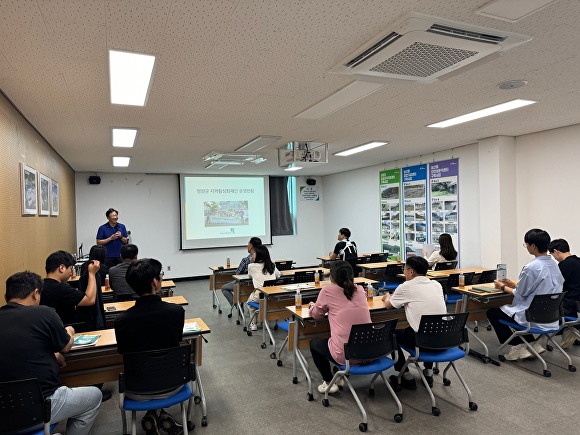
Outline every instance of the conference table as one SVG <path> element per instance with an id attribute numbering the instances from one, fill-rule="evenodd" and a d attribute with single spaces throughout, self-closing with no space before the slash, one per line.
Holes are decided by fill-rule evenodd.
<path id="1" fill-rule="evenodd" d="M 367 274 L 378 274 L 378 272 L 384 270 L 390 265 L 397 265 L 404 264 L 404 262 L 398 261 L 389 261 L 385 262 L 367 263 L 356 264 L 356 266 L 361 268 L 363 277 L 366 277 Z"/>
<path id="2" fill-rule="evenodd" d="M 176 287 L 176 286 L 173 280 L 163 280 L 162 283 L 161 290 L 167 292 L 167 296 L 173 296 L 173 291 L 169 290 Z M 110 286 L 108 289 L 104 286 L 101 286 L 102 293 L 104 302 L 113 302 L 114 294 L 112 289 Z"/>
<path id="3" fill-rule="evenodd" d="M 331 259 L 329 255 L 324 255 L 326 256 L 317 256 L 316 258 L 321 261 L 323 267 L 329 267 L 332 262 L 335 261 L 341 260 L 340 256 L 335 259 Z M 371 253 L 357 253 L 357 258 L 362 261 L 364 262 L 364 259 L 369 258 L 371 255 L 376 254 L 384 254 L 381 252 L 373 252 Z"/>
<path id="4" fill-rule="evenodd" d="M 260 293 L 260 302 L 259 321 L 263 323 L 263 333 L 261 347 L 264 350 L 267 346 L 266 335 L 267 333 L 272 344 L 273 350 L 270 356 L 273 360 L 276 356 L 276 342 L 268 322 L 282 320 L 288 318 L 287 306 L 295 300 L 296 291 L 299 287 L 303 299 L 311 299 L 315 300 L 322 288 L 331 284 L 331 280 L 321 281 L 317 287 L 314 282 L 306 283 L 300 283 L 261 287 L 258 289 Z M 376 281 L 360 277 L 356 277 L 353 281 L 357 284 L 369 284 L 376 283 Z M 248 331 L 249 335 L 252 331 Z"/>
<path id="5" fill-rule="evenodd" d="M 308 382 L 308 393 L 307 398 L 309 401 L 313 400 L 313 392 L 312 379 L 308 368 L 308 364 L 300 349 L 308 349 L 311 338 L 330 337 L 330 326 L 327 317 L 320 320 L 316 320 L 311 317 L 309 312 L 308 305 L 304 305 L 299 308 L 292 306 L 287 306 L 286 311 L 292 315 L 293 321 L 289 322 L 288 350 L 292 352 L 293 356 L 293 373 L 292 383 L 297 385 L 298 381 L 297 372 L 299 365 L 305 375 Z M 397 325 L 397 329 L 407 328 L 408 324 L 405 314 L 404 308 L 398 309 L 386 309 L 382 300 L 382 296 L 375 296 L 371 299 L 367 299 L 372 322 L 376 322 L 394 319 L 398 320 Z"/>
<path id="6" fill-rule="evenodd" d="M 129 301 L 115 302 L 107 303 L 103 303 L 104 307 L 107 324 L 107 327 L 111 328 L 113 327 L 113 323 L 116 317 L 123 312 L 134 306 L 136 300 Z M 188 301 L 181 295 L 176 296 L 163 297 L 162 300 L 165 302 L 181 305 L 188 305 Z"/>
<path id="7" fill-rule="evenodd" d="M 117 352 L 117 344 L 114 329 L 103 329 L 74 335 L 101 335 L 94 345 L 82 347 L 74 347 L 65 355 L 66 365 L 59 369 L 59 379 L 62 385 L 72 387 L 93 385 L 108 382 L 117 382 L 120 374 L 123 370 L 123 356 Z M 201 378 L 198 367 L 202 365 L 202 339 L 203 335 L 211 333 L 211 330 L 201 318 L 191 318 L 185 320 L 185 324 L 197 323 L 200 330 L 194 331 L 184 328 L 183 338 L 192 345 L 192 357 L 195 364 L 196 379 L 195 386 L 196 403 L 202 402 L 202 425 L 207 425 L 207 406 Z"/>

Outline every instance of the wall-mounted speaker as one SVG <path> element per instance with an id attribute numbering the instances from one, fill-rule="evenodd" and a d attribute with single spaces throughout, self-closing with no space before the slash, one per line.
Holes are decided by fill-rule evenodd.
<path id="1" fill-rule="evenodd" d="M 101 177 L 99 176 L 90 176 L 88 180 L 89 182 L 89 184 L 93 184 L 97 185 L 101 183 Z"/>
<path id="2" fill-rule="evenodd" d="M 316 180 L 311 178 L 308 178 L 306 181 L 307 185 L 313 186 L 311 185 L 316 185 Z"/>

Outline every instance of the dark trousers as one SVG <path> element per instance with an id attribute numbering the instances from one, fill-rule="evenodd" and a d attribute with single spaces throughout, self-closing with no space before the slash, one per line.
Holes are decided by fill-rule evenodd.
<path id="1" fill-rule="evenodd" d="M 315 364 L 322 376 L 323 380 L 327 382 L 327 383 L 331 381 L 333 376 L 331 369 L 331 363 L 336 364 L 329 350 L 328 345 L 328 338 L 315 338 L 310 340 L 310 350 Z"/>
<path id="2" fill-rule="evenodd" d="M 415 332 L 410 326 L 402 330 L 399 329 L 395 330 L 395 334 L 397 342 L 398 348 L 398 359 L 394 366 L 396 370 L 400 372 L 405 362 L 405 357 L 401 348 L 400 345 L 402 345 L 405 347 L 414 349 L 416 344 L 415 341 Z M 430 362 L 424 362 L 424 369 L 432 369 L 434 363 Z"/>
<path id="3" fill-rule="evenodd" d="M 499 322 L 502 320 L 516 323 L 513 317 L 506 314 L 498 307 L 489 309 L 486 314 L 497 336 L 500 343 L 502 344 L 506 342 L 512 334 L 511 328 Z M 517 345 L 523 343 L 522 339 L 518 336 L 512 339 L 509 344 L 512 345 Z M 527 334 L 522 336 L 530 343 L 534 342 L 536 338 L 531 334 Z"/>

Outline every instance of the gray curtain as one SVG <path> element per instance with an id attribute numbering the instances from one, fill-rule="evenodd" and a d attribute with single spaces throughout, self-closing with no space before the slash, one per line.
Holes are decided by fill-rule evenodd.
<path id="1" fill-rule="evenodd" d="M 289 235 L 293 235 L 293 225 L 288 198 L 287 186 L 288 182 L 288 177 L 271 177 L 269 179 L 270 201 L 271 227 L 272 236 Z"/>

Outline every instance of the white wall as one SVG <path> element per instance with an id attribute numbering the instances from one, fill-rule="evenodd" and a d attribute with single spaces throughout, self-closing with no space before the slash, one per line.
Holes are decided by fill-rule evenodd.
<path id="1" fill-rule="evenodd" d="M 112 206 L 119 211 L 119 222 L 124 224 L 131 233 L 131 242 L 139 246 L 140 258 L 153 257 L 158 259 L 163 263 L 167 278 L 202 276 L 209 274 L 208 266 L 224 264 L 227 256 L 234 264 L 247 254 L 245 247 L 194 250 L 180 251 L 180 220 L 178 175 L 100 173 L 101 185 L 88 185 L 89 173 L 76 173 L 76 196 L 77 247 L 83 242 L 85 254 L 95 244 L 97 228 L 106 222 L 105 211 Z M 291 259 L 302 265 L 316 263 L 316 257 L 324 253 L 321 227 L 322 202 L 298 202 L 297 207 L 300 218 L 297 227 L 298 236 L 283 236 L 273 237 L 273 245 L 269 247 L 273 259 Z M 298 186 L 305 185 L 305 179 L 301 177 L 296 181 Z M 318 184 L 322 191 L 322 180 Z"/>

